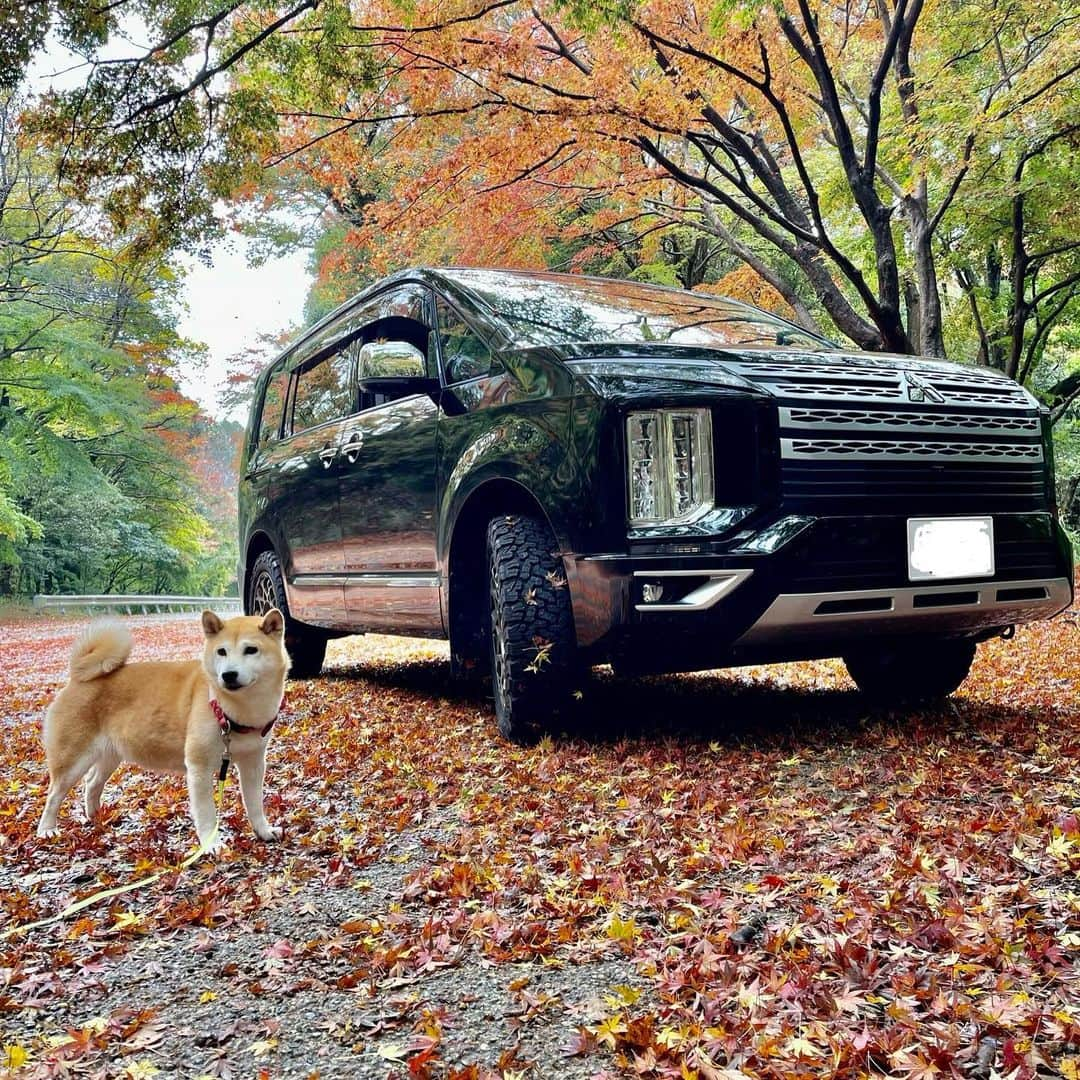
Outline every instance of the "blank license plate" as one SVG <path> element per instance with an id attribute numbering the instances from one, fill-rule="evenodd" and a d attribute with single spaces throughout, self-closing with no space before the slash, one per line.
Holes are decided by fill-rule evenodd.
<path id="1" fill-rule="evenodd" d="M 972 517 L 968 518 L 908 518 L 907 528 L 908 548 L 908 576 L 911 581 L 950 579 L 989 576 L 994 574 L 993 518 L 989 517 Z"/>

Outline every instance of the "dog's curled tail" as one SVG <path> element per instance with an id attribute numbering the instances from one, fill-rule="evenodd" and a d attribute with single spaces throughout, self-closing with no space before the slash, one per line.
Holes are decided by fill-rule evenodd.
<path id="1" fill-rule="evenodd" d="M 111 673 L 124 664 L 130 653 L 133 644 L 130 632 L 118 622 L 110 620 L 95 621 L 74 644 L 71 655 L 70 672 L 72 681 L 87 682 Z"/>

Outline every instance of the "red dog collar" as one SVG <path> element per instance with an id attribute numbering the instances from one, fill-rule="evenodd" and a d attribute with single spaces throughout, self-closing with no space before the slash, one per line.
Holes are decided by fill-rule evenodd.
<path id="1" fill-rule="evenodd" d="M 222 736 L 232 733 L 242 734 L 259 733 L 260 737 L 264 737 L 269 733 L 277 719 L 277 715 L 261 728 L 253 726 L 239 724 L 227 715 L 222 708 L 216 698 L 211 697 L 208 702 L 217 720 Z M 279 706 L 279 714 L 285 703 L 284 696 Z"/>

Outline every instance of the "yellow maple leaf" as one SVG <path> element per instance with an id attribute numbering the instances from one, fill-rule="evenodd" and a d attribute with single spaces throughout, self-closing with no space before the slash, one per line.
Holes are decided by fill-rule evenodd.
<path id="1" fill-rule="evenodd" d="M 1056 829 L 1054 834 L 1046 849 L 1048 854 L 1056 860 L 1067 863 L 1074 851 L 1075 845 L 1073 841 Z"/>
<path id="2" fill-rule="evenodd" d="M 19 1068 L 29 1060 L 29 1052 L 22 1046 L 11 1044 L 3 1044 L 3 1059 L 5 1063 L 5 1068 L 12 1070 Z"/>
<path id="3" fill-rule="evenodd" d="M 822 1050 L 814 1044 L 800 1036 L 794 1036 L 788 1039 L 784 1047 L 785 1052 L 793 1056 L 804 1058 L 809 1058 L 820 1057 L 822 1054 Z"/>
<path id="4" fill-rule="evenodd" d="M 618 1036 L 626 1033 L 626 1024 L 620 1015 L 613 1015 L 602 1021 L 593 1031 L 594 1036 L 600 1044 L 605 1045 L 615 1050 Z"/>
<path id="5" fill-rule="evenodd" d="M 656 1044 L 670 1050 L 676 1049 L 682 1045 L 684 1041 L 684 1036 L 678 1031 L 670 1027 L 665 1027 L 653 1038 Z"/>
<path id="6" fill-rule="evenodd" d="M 127 910 L 114 915 L 115 924 L 115 928 L 119 930 L 133 930 L 139 928 L 143 922 L 143 917 L 137 913 Z"/>
<path id="7" fill-rule="evenodd" d="M 129 1063 L 124 1069 L 123 1075 L 131 1080 L 148 1080 L 161 1072 L 157 1067 L 147 1060 L 140 1059 Z"/>
<path id="8" fill-rule="evenodd" d="M 606 930 L 607 936 L 613 940 L 633 942 L 636 931 L 636 925 L 633 918 L 624 920 L 613 914 L 608 923 Z"/>
<path id="9" fill-rule="evenodd" d="M 216 1000 L 217 994 L 209 989 L 201 993 L 198 1000 L 200 1004 L 205 1004 Z"/>
<path id="10" fill-rule="evenodd" d="M 381 1057 L 387 1060 L 398 1062 L 403 1061 L 406 1055 L 406 1051 L 404 1047 L 396 1043 L 383 1043 L 376 1047 L 376 1053 Z"/>

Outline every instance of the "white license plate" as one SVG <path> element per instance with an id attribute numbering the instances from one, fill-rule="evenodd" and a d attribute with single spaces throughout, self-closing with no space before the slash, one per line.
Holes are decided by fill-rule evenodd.
<path id="1" fill-rule="evenodd" d="M 965 518 L 918 518 L 908 519 L 907 527 L 909 580 L 916 581 L 992 576 L 995 571 L 994 560 L 993 519 L 989 517 L 969 517 Z"/>

